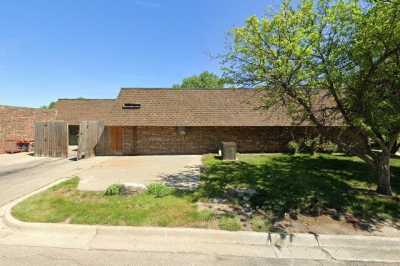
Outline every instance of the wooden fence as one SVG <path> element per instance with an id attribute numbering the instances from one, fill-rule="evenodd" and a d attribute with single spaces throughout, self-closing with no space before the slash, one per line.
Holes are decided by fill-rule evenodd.
<path id="1" fill-rule="evenodd" d="M 96 145 L 98 144 L 103 134 L 104 130 L 104 126 L 103 122 L 99 121 L 83 121 L 80 123 L 79 144 L 78 155 L 78 159 L 89 158 L 95 156 Z"/>
<path id="2" fill-rule="evenodd" d="M 35 156 L 51 157 L 68 158 L 68 126 L 66 122 L 60 121 L 52 121 L 50 122 L 39 122 L 35 123 L 35 139 L 34 150 Z"/>

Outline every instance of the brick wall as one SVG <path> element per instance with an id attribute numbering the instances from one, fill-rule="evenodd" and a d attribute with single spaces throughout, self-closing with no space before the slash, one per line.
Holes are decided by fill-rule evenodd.
<path id="1" fill-rule="evenodd" d="M 56 115 L 56 110 L 50 110 L 31 108 L 14 107 L 4 106 L 0 106 L 0 153 L 4 153 L 7 149 L 12 148 L 17 140 L 26 139 L 34 139 L 34 122 L 45 121 L 55 119 Z"/>
<path id="2" fill-rule="evenodd" d="M 223 141 L 232 141 L 237 143 L 238 151 L 242 153 L 261 152 L 281 152 L 287 150 L 287 144 L 294 136 L 299 137 L 303 136 L 311 129 L 303 127 L 294 127 L 290 128 L 280 127 L 185 127 L 186 135 L 180 135 L 176 127 L 138 127 L 137 134 L 136 152 L 139 154 L 195 154 L 214 153 L 218 151 L 218 145 Z"/>
<path id="3" fill-rule="evenodd" d="M 123 151 L 117 152 L 112 150 L 112 142 L 109 137 L 103 138 L 105 143 L 100 144 L 101 149 L 97 149 L 97 155 L 109 155 L 124 154 L 129 155 L 136 154 L 141 155 L 164 154 L 197 154 L 214 153 L 218 151 L 218 146 L 221 141 L 233 141 L 237 143 L 239 152 L 245 153 L 258 152 L 281 152 L 287 150 L 287 143 L 295 137 L 300 138 L 313 131 L 311 128 L 303 127 L 201 127 L 186 127 L 184 135 L 180 134 L 176 127 L 124 127 L 123 142 Z M 109 131 L 106 126 L 105 135 Z"/>

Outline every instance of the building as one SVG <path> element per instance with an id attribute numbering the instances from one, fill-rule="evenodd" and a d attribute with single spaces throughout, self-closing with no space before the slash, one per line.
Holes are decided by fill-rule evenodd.
<path id="1" fill-rule="evenodd" d="M 305 125 L 294 125 L 284 108 L 262 109 L 261 92 L 251 89 L 190 90 L 162 89 L 133 89 L 123 88 L 116 99 L 61 99 L 55 104 L 56 120 L 66 121 L 69 126 L 70 144 L 74 144 L 79 127 L 81 121 L 92 120 L 101 121 L 104 125 L 104 131 L 96 146 L 96 155 L 141 155 L 164 154 L 202 154 L 218 151 L 219 144 L 223 141 L 232 141 L 237 143 L 238 151 L 243 153 L 270 152 L 281 152 L 286 150 L 288 141 L 301 137 L 314 131 L 314 127 Z"/>

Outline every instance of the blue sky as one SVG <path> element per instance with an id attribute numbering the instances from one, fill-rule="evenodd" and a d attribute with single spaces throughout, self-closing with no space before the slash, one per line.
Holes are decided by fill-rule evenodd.
<path id="1" fill-rule="evenodd" d="M 0 104 L 37 107 L 59 98 L 87 97 L 92 98 L 115 98 L 120 87 L 170 87 L 185 77 L 207 70 L 219 73 L 218 61 L 211 57 L 224 51 L 227 33 L 232 27 L 242 25 L 245 19 L 251 15 L 262 15 L 269 9 L 278 7 L 281 0 L 116 0 L 2 0 L 0 9 Z"/>

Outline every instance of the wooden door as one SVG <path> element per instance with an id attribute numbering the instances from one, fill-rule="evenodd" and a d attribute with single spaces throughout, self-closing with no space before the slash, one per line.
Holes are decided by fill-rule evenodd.
<path id="1" fill-rule="evenodd" d="M 111 148 L 113 153 L 118 155 L 119 154 L 123 155 L 123 128 L 121 127 L 111 127 Z"/>

